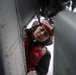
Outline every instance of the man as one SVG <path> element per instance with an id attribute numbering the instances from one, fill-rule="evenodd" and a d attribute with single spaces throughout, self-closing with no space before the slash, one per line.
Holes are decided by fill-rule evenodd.
<path id="1" fill-rule="evenodd" d="M 36 70 L 36 73 L 39 75 L 46 75 L 48 72 L 49 66 L 51 55 L 49 51 L 47 49 L 46 45 L 48 45 L 52 44 L 53 32 L 53 26 L 48 22 L 50 21 L 44 20 L 44 22 L 40 24 L 36 25 L 29 29 L 24 28 L 23 31 L 23 36 L 25 49 L 26 59 L 27 69 L 27 73 L 31 71 Z"/>

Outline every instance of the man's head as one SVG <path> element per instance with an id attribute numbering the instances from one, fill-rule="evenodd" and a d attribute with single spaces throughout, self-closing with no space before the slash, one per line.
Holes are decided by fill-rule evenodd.
<path id="1" fill-rule="evenodd" d="M 51 37 L 53 36 L 52 28 L 53 30 L 53 28 L 47 20 L 43 20 L 45 21 L 39 26 L 37 28 L 34 32 L 33 34 L 36 40 L 40 42 L 44 42 L 45 41 Z"/>

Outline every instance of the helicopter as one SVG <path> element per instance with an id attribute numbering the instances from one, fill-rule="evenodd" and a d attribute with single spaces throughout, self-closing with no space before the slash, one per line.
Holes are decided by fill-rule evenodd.
<path id="1" fill-rule="evenodd" d="M 42 16 L 51 21 L 53 21 L 53 18 L 61 11 L 65 10 L 67 6 L 69 9 L 70 4 L 72 9 L 71 12 L 73 12 L 76 7 L 76 0 L 0 0 L 0 75 L 25 75 L 26 71 L 24 65 L 25 67 L 25 56 L 23 48 L 21 33 L 22 29 L 24 26 L 28 26 L 28 25 L 30 22 L 34 17 L 36 15 L 40 23 L 40 16 Z M 71 4 L 72 2 L 72 6 Z"/>

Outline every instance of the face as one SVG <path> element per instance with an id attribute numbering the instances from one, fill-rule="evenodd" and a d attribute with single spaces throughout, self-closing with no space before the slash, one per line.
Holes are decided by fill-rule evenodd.
<path id="1" fill-rule="evenodd" d="M 44 26 L 39 26 L 35 31 L 33 34 L 36 40 L 40 42 L 46 41 L 50 36 L 49 32 L 47 30 Z"/>

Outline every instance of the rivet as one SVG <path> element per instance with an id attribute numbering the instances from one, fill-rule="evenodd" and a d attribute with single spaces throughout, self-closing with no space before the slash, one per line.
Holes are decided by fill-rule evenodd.
<path id="1" fill-rule="evenodd" d="M 4 28 L 4 25 L 1 25 L 1 28 Z"/>

